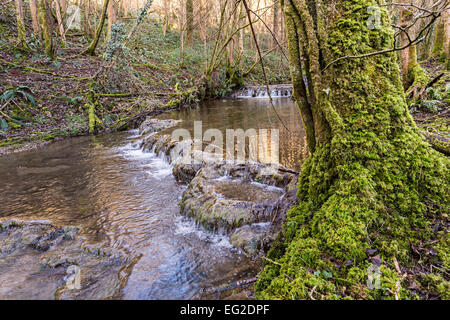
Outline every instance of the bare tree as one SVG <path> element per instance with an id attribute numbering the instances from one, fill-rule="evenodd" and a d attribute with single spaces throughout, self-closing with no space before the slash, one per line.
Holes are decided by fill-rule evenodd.
<path id="1" fill-rule="evenodd" d="M 109 39 L 111 35 L 112 26 L 116 23 L 116 13 L 115 9 L 114 0 L 110 0 L 108 6 L 107 12 L 108 18 L 108 26 L 106 39 Z"/>
<path id="2" fill-rule="evenodd" d="M 17 39 L 17 46 L 28 50 L 28 46 L 26 42 L 26 31 L 24 19 L 24 14 L 23 1 L 21 0 L 15 0 L 16 10 L 16 17 L 18 34 Z"/>
<path id="3" fill-rule="evenodd" d="M 40 36 L 40 32 L 41 32 L 38 19 L 37 10 L 37 0 L 30 0 L 29 2 L 30 6 L 30 10 L 32 21 L 33 31 L 36 36 Z"/>
<path id="4" fill-rule="evenodd" d="M 45 44 L 45 50 L 46 54 L 49 58 L 54 59 L 55 57 L 55 48 L 53 42 L 53 23 L 51 20 L 51 9 L 49 4 L 47 0 L 39 0 L 38 12 L 39 22 L 42 29 L 42 33 Z"/>
<path id="5" fill-rule="evenodd" d="M 89 46 L 83 53 L 86 54 L 90 55 L 94 55 L 95 53 L 96 48 L 100 39 L 100 36 L 106 19 L 107 11 L 110 0 L 104 0 L 103 6 L 102 9 L 102 14 L 99 21 L 94 38 Z"/>

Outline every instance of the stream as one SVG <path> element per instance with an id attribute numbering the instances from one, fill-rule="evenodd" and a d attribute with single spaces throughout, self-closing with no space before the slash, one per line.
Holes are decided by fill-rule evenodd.
<path id="1" fill-rule="evenodd" d="M 67 139 L 36 150 L 0 157 L 1 197 L 0 219 L 47 220 L 56 225 L 76 225 L 82 227 L 81 232 L 90 243 L 104 242 L 110 247 L 138 253 L 142 256 L 134 266 L 125 286 L 117 298 L 122 299 L 190 299 L 202 289 L 253 277 L 259 272 L 259 264 L 231 245 L 227 236 L 206 231 L 192 220 L 179 214 L 178 202 L 186 186 L 176 182 L 169 164 L 155 154 L 142 152 L 138 146 L 139 137 L 138 130 L 132 130 L 127 132 Z M 308 153 L 299 113 L 292 101 L 287 98 L 274 99 L 276 111 L 285 124 L 281 123 L 265 99 L 241 99 L 208 101 L 195 108 L 162 115 L 158 118 L 184 120 L 178 127 L 192 129 L 194 120 L 202 120 L 204 129 L 216 128 L 221 130 L 239 128 L 280 128 L 280 161 L 283 166 L 298 170 Z M 0 299 L 13 297 L 10 289 L 7 297 L 2 287 L 12 289 L 7 276 L 0 268 Z M 14 271 L 17 277 L 23 280 L 22 286 L 27 286 L 26 265 Z M 39 288 L 29 288 L 26 297 L 30 299 L 39 297 Z M 18 292 L 16 298 L 23 298 Z"/>

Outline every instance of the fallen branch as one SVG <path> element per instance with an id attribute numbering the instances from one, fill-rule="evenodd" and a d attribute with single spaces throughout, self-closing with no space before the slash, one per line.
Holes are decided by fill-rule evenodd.
<path id="1" fill-rule="evenodd" d="M 450 156 L 450 140 L 442 135 L 429 133 L 430 132 L 421 132 L 421 133 L 431 145 L 434 149 L 448 156 Z"/>
<path id="2" fill-rule="evenodd" d="M 433 79 L 427 84 L 425 88 L 428 88 L 432 86 L 442 78 L 445 74 L 446 73 L 441 73 L 441 74 L 437 76 L 437 77 Z"/>
<path id="3" fill-rule="evenodd" d="M 69 75 L 60 74 L 56 74 L 52 72 L 47 70 L 39 69 L 27 66 L 20 65 L 12 62 L 7 61 L 3 59 L 0 59 L 0 63 L 1 62 L 8 65 L 23 69 L 37 73 L 50 75 L 54 77 L 61 78 L 65 78 L 74 79 L 79 81 L 83 81 L 91 79 L 91 77 L 82 77 L 80 78 L 75 76 Z"/>

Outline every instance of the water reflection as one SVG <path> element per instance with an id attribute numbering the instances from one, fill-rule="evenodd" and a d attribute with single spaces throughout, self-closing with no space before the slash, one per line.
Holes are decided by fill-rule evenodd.
<path id="1" fill-rule="evenodd" d="M 49 220 L 58 225 L 80 225 L 89 242 L 103 242 L 107 245 L 141 253 L 143 257 L 135 266 L 121 297 L 128 299 L 189 299 L 201 289 L 221 284 L 225 281 L 234 281 L 253 277 L 259 268 L 254 263 L 232 247 L 226 237 L 206 232 L 191 220 L 180 216 L 177 202 L 185 186 L 177 184 L 167 164 L 155 155 L 139 151 L 135 132 L 70 139 L 52 144 L 45 148 L 0 158 L 1 203 L 0 218 L 36 219 Z M 273 111 L 267 109 L 267 102 L 246 100 L 215 101 L 193 110 L 164 115 L 167 119 L 173 117 L 187 120 L 180 125 L 190 129 L 194 120 L 203 120 L 204 127 L 224 130 L 228 128 L 257 129 L 280 128 L 280 153 L 282 165 L 298 169 L 302 161 L 307 155 L 304 134 L 298 112 L 290 100 L 276 100 L 276 109 L 290 130 L 290 133 L 277 121 Z M 28 268 L 24 262 L 23 270 Z"/>
<path id="2" fill-rule="evenodd" d="M 259 139 L 260 129 L 279 129 L 280 157 L 280 163 L 289 168 L 299 170 L 302 164 L 309 154 L 306 142 L 306 136 L 298 109 L 290 98 L 273 99 L 276 112 L 274 112 L 267 100 L 257 99 L 243 99 L 210 101 L 202 103 L 195 109 L 184 110 L 161 115 L 160 117 L 164 119 L 170 119 L 185 120 L 175 128 L 168 129 L 164 133 L 171 133 L 174 129 L 183 128 L 190 130 L 192 138 L 194 135 L 194 121 L 202 121 L 203 133 L 209 129 L 217 129 L 221 130 L 225 141 L 226 133 L 226 129 L 255 129 Z M 269 131 L 266 148 L 270 151 L 271 141 Z M 281 118 L 282 122 L 278 119 L 278 115 Z"/>

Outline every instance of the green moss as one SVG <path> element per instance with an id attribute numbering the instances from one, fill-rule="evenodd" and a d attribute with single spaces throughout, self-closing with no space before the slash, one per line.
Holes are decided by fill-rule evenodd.
<path id="1" fill-rule="evenodd" d="M 336 63 L 323 75 L 311 67 L 307 70 L 315 81 L 309 94 L 314 95 L 314 85 L 320 93 L 310 99 L 318 99 L 315 106 L 321 110 L 314 117 L 324 117 L 329 130 L 315 122 L 315 132 L 318 142 L 312 156 L 305 162 L 300 175 L 298 190 L 299 204 L 290 210 L 280 238 L 268 255 L 273 262 L 267 262 L 256 285 L 256 299 L 330 299 L 343 298 L 366 299 L 410 299 L 415 297 L 393 265 L 394 257 L 402 267 L 413 267 L 411 247 L 437 238 L 432 228 L 433 220 L 430 216 L 430 205 L 436 207 L 432 217 L 442 216 L 449 208 L 449 160 L 431 149 L 422 137 L 408 112 L 395 54 L 385 54 L 363 59 L 344 59 Z M 376 1 L 358 0 L 345 0 L 336 7 L 336 12 L 327 24 L 322 53 L 330 61 L 349 54 L 362 54 L 392 47 L 393 33 L 385 10 L 381 10 L 382 26 L 372 31 L 367 28 L 368 7 Z M 376 249 L 382 263 L 380 267 L 381 287 L 372 291 L 367 287 L 368 269 L 372 264 L 368 253 L 369 249 Z M 304 24 L 309 10 L 299 4 L 307 1 L 297 1 L 296 6 Z M 324 270 L 334 275 L 328 278 L 317 272 Z M 305 59 L 312 64 L 315 57 L 309 54 Z M 311 47 L 306 41 L 301 45 Z M 326 132 L 321 137 L 319 131 Z"/>
<path id="2" fill-rule="evenodd" d="M 449 300 L 450 298 L 450 282 L 444 279 L 441 275 L 429 274 L 425 274 L 421 276 L 422 284 L 422 285 L 432 292 L 436 295 L 445 300 Z"/>

